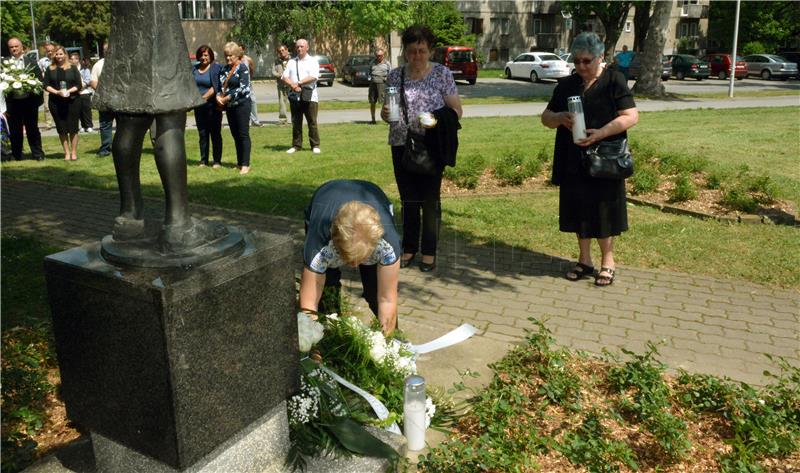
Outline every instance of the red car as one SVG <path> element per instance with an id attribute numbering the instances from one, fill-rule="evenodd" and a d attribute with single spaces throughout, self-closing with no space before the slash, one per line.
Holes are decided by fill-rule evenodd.
<path id="1" fill-rule="evenodd" d="M 731 67 L 731 54 L 709 54 L 704 57 L 703 60 L 709 63 L 711 71 L 710 76 L 716 76 L 722 80 L 728 79 Z M 738 80 L 744 79 L 747 75 L 747 65 L 743 58 L 738 55 L 735 68 L 735 78 Z"/>
<path id="2" fill-rule="evenodd" d="M 450 69 L 455 80 L 462 80 L 466 81 L 471 85 L 475 85 L 478 75 L 478 65 L 475 53 L 473 48 L 461 46 L 446 46 L 435 48 L 431 60 L 444 65 Z"/>

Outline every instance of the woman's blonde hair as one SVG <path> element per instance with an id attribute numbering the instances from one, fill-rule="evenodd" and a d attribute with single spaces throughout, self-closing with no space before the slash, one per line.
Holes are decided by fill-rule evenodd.
<path id="1" fill-rule="evenodd" d="M 223 48 L 223 52 L 227 54 L 228 53 L 239 58 L 243 57 L 243 49 L 236 42 L 232 42 L 232 41 L 225 44 Z"/>
<path id="2" fill-rule="evenodd" d="M 342 258 L 344 263 L 350 265 L 360 264 L 373 252 L 384 233 L 384 230 L 378 212 L 371 206 L 358 201 L 351 201 L 344 204 L 338 211 L 332 223 L 331 234 L 333 243 Z"/>

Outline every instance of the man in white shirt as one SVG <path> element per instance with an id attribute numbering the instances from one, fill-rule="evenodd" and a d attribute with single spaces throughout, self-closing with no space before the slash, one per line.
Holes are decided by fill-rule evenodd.
<path id="1" fill-rule="evenodd" d="M 110 111 L 99 111 L 101 145 L 97 153 L 97 157 L 106 157 L 111 155 L 113 134 L 112 129 L 113 127 L 114 113 Z M 108 49 L 108 43 L 103 44 L 103 53 L 104 57 L 97 61 L 92 68 L 90 85 L 93 90 L 97 89 L 104 65 L 105 59 Z"/>
<path id="2" fill-rule="evenodd" d="M 296 41 L 295 46 L 297 56 L 289 61 L 283 73 L 282 80 L 290 88 L 289 97 L 293 129 L 292 147 L 288 149 L 286 153 L 291 154 L 302 148 L 303 137 L 302 132 L 303 116 L 305 116 L 308 126 L 310 143 L 313 154 L 320 154 L 320 142 L 317 124 L 318 104 L 318 97 L 316 83 L 319 78 L 319 62 L 312 56 L 308 55 L 309 46 L 306 39 L 301 38 Z M 308 96 L 303 101 L 303 95 Z"/>
<path id="3" fill-rule="evenodd" d="M 50 65 L 55 53 L 55 45 L 47 41 L 43 46 L 45 51 L 45 56 L 39 59 L 38 65 L 42 72 L 43 75 Z M 43 100 L 45 124 L 46 129 L 49 130 L 54 127 L 49 109 L 49 93 L 45 90 L 43 93 Z"/>

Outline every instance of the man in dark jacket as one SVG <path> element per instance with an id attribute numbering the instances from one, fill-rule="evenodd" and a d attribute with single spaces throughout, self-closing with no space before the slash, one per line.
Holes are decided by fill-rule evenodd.
<path id="1" fill-rule="evenodd" d="M 40 132 L 38 128 L 38 110 L 43 101 L 43 95 L 27 93 L 18 95 L 12 93 L 6 96 L 8 112 L 7 113 L 12 155 L 15 160 L 23 160 L 23 128 L 27 135 L 28 143 L 31 151 L 32 159 L 40 161 L 44 159 Z M 25 55 L 25 49 L 18 38 L 10 38 L 7 43 L 11 55 L 10 59 L 30 72 L 41 82 L 43 78 L 42 73 L 34 59 Z"/>

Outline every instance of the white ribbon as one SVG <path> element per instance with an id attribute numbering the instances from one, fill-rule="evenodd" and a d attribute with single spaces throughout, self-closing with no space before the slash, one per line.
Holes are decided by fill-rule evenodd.
<path id="1" fill-rule="evenodd" d="M 320 365 L 319 368 L 331 376 L 336 381 L 359 395 L 366 400 L 377 416 L 380 420 L 384 420 L 389 417 L 389 412 L 385 405 L 379 400 L 369 393 L 355 385 L 349 382 L 334 372 L 324 366 Z M 396 434 L 403 435 L 396 423 L 393 423 L 385 429 Z"/>
<path id="2" fill-rule="evenodd" d="M 477 328 L 467 323 L 465 323 L 446 334 L 430 342 L 420 345 L 412 345 L 411 350 L 418 354 L 424 354 L 462 342 L 478 332 Z"/>

